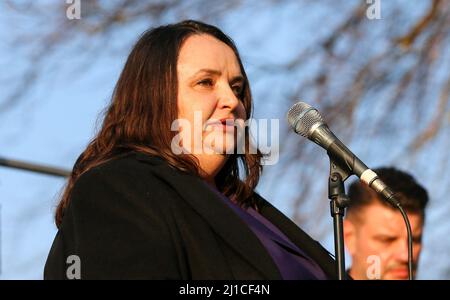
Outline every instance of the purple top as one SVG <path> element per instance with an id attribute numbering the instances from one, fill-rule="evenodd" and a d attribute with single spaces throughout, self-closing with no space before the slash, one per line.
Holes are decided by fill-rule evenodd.
<path id="1" fill-rule="evenodd" d="M 269 253 L 277 266 L 284 280 L 324 280 L 328 279 L 326 275 L 320 267 L 300 249 L 284 234 L 273 224 L 254 209 L 250 207 L 246 209 L 241 207 L 219 192 L 213 187 L 208 184 L 215 192 L 219 194 L 220 198 L 234 210 L 256 235 Z"/>

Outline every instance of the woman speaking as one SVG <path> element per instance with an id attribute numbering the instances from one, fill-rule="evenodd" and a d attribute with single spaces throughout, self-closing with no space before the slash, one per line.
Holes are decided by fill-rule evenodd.
<path id="1" fill-rule="evenodd" d="M 251 116 L 252 102 L 249 83 L 236 47 L 230 38 L 216 27 L 195 21 L 185 21 L 155 28 L 144 33 L 132 49 L 115 88 L 101 128 L 77 160 L 56 211 L 55 219 L 58 230 L 46 262 L 44 273 L 44 279 L 68 279 L 69 257 L 78 257 L 80 279 L 335 279 L 334 261 L 323 247 L 299 228 L 294 223 L 255 192 L 262 168 L 261 161 L 263 157 L 259 151 L 250 151 L 249 130 L 241 124 Z"/>

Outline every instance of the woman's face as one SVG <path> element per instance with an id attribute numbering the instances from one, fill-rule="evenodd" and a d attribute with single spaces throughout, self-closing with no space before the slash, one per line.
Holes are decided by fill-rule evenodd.
<path id="1" fill-rule="evenodd" d="M 244 85 L 244 79 L 237 59 L 232 49 L 224 43 L 209 35 L 203 34 L 201 35 L 194 35 L 187 38 L 180 50 L 177 67 L 178 85 L 178 118 L 182 120 L 180 135 L 183 147 L 198 158 L 204 176 L 214 178 L 226 160 L 227 154 L 234 151 L 237 137 L 236 128 L 232 123 L 239 118 L 241 127 L 247 114 L 240 96 Z"/>

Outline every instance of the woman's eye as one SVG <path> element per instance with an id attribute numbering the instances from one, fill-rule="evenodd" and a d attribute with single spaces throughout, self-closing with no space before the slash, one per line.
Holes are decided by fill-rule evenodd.
<path id="1" fill-rule="evenodd" d="M 233 86 L 232 89 L 234 92 L 236 96 L 241 96 L 241 95 L 243 91 L 243 86 L 239 85 L 235 85 L 237 86 Z"/>
<path id="2" fill-rule="evenodd" d="M 204 79 L 200 81 L 199 80 L 198 84 L 204 86 L 213 86 L 213 80 L 211 79 Z"/>

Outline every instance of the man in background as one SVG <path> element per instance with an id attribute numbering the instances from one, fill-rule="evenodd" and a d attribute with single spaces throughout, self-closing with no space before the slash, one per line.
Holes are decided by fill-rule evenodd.
<path id="1" fill-rule="evenodd" d="M 344 223 L 344 240 L 352 260 L 352 264 L 349 270 L 349 275 L 354 279 L 372 279 L 403 280 L 408 279 L 408 260 L 407 233 L 404 221 L 400 212 L 384 200 L 364 183 L 358 181 L 351 184 L 349 191 L 350 203 Z M 422 233 L 424 223 L 425 209 L 428 199 L 427 191 L 410 175 L 393 167 L 374 169 L 380 179 L 384 182 L 395 192 L 400 203 L 407 214 L 412 228 L 413 244 L 413 274 L 415 275 L 421 249 Z"/>

